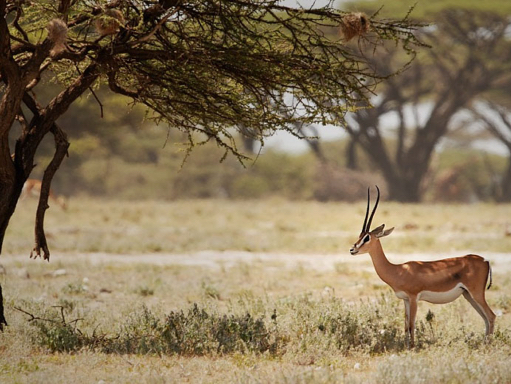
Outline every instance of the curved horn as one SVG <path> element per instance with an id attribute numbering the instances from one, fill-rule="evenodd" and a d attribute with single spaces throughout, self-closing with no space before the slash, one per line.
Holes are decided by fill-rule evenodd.
<path id="1" fill-rule="evenodd" d="M 362 233 L 366 232 L 367 223 L 369 211 L 370 205 L 370 188 L 368 188 L 367 205 L 365 217 L 362 230 Z"/>
<path id="2" fill-rule="evenodd" d="M 380 196 L 380 191 L 378 187 L 379 186 L 376 186 L 377 192 L 377 199 L 368 222 L 367 225 L 366 231 L 369 232 L 370 230 L 371 224 L 375 213 L 379 202 Z"/>

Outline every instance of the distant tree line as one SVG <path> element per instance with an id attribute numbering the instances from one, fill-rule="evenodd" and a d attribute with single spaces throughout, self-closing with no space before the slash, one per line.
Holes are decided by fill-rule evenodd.
<path id="1" fill-rule="evenodd" d="M 368 185 L 379 184 L 388 198 L 389 193 L 384 177 L 373 167 L 373 161 L 360 146 L 355 147 L 356 169 L 349 168 L 351 138 L 328 142 L 316 142 L 327 162 L 320 161 L 313 151 L 296 154 L 288 153 L 265 147 L 262 152 L 244 166 L 231 156 L 219 163 L 222 153 L 215 145 L 205 145 L 198 148 L 187 159 L 182 147 L 186 137 L 172 133 L 168 138 L 166 128 L 143 121 L 143 109 L 134 109 L 128 116 L 114 117 L 115 105 L 125 101 L 101 96 L 105 108 L 104 119 L 100 118 L 97 104 L 91 100 L 84 100 L 72 109 L 60 124 L 74 126 L 70 131 L 71 140 L 70 156 L 63 164 L 53 184 L 55 191 L 69 197 L 69 207 L 73 206 L 73 197 L 82 196 L 133 200 L 142 199 L 172 200 L 198 198 L 254 199 L 275 197 L 292 200 L 353 201 L 364 199 Z M 429 170 L 424 180 L 422 201 L 454 202 L 497 201 L 495 194 L 498 190 L 499 178 L 505 172 L 507 157 L 467 147 L 465 138 L 450 134 L 451 145 L 440 151 L 434 152 Z M 34 171 L 34 177 L 39 178 L 51 155 L 51 142 L 47 144 L 35 161 L 40 165 Z M 80 127 L 82 116 L 95 123 L 96 132 L 84 134 Z M 391 149 L 396 145 L 389 137 L 386 142 Z"/>

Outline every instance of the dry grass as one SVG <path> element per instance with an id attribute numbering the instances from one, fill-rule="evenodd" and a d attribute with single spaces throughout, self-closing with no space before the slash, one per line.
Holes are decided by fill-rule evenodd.
<path id="1" fill-rule="evenodd" d="M 68 212 L 53 206 L 48 212 L 46 228 L 51 249 L 55 252 L 152 253 L 156 252 L 171 253 L 206 251 L 243 250 L 251 252 L 335 253 L 344 255 L 359 234 L 365 211 L 365 203 L 328 203 L 308 202 L 296 203 L 282 200 L 235 202 L 216 200 L 195 200 L 175 202 L 147 202 L 70 200 Z M 508 252 L 511 248 L 511 205 L 482 204 L 478 205 L 405 205 L 383 202 L 374 221 L 375 226 L 383 223 L 397 228 L 384 244 L 388 253 L 450 253 L 455 251 L 486 252 Z M 26 200 L 20 204 L 9 229 L 3 251 L 8 254 L 28 253 L 33 243 L 33 225 L 36 200 Z"/>
<path id="2" fill-rule="evenodd" d="M 383 245 L 395 260 L 413 258 L 402 253 L 417 251 L 424 257 L 438 252 L 450 255 L 470 250 L 488 255 L 493 262 L 494 285 L 488 293 L 488 301 L 497 313 L 497 335 L 490 344 L 483 341 L 484 323 L 463 299 L 438 307 L 421 302 L 418 315 L 420 347 L 410 352 L 403 347 L 403 305 L 377 277 L 367 257 L 350 257 L 345 254 L 358 233 L 364 204 L 326 204 L 273 201 L 260 202 L 190 201 L 178 203 L 129 203 L 80 200 L 71 202 L 70 211 L 50 210 L 47 226 L 53 251 L 52 262 L 32 261 L 26 256 L 31 245 L 30 204 L 22 206 L 13 221 L 1 261 L 7 273 L 1 276 L 10 326 L 0 337 L 0 382 L 13 383 L 165 383 L 169 382 L 238 383 L 310 383 L 511 382 L 511 367 L 508 363 L 511 353 L 511 277 L 511 255 L 499 253 L 511 249 L 506 230 L 511 212 L 509 206 L 431 206 L 384 204 L 374 222 L 398 227 Z M 212 315 L 243 316 L 246 312 L 263 321 L 282 341 L 276 353 L 237 350 L 226 354 L 210 352 L 204 355 L 105 353 L 90 347 L 68 353 L 52 352 L 38 342 L 39 330 L 15 306 L 44 317 L 53 305 L 66 307 L 66 320 L 81 319 L 76 324 L 85 334 L 119 335 L 128 324 L 139 324 L 144 308 L 162 322 L 171 311 L 188 311 L 195 303 Z M 352 327 L 339 334 L 340 320 Z M 425 320 L 429 309 L 434 313 L 434 321 Z M 385 337 L 397 329 L 395 340 Z M 378 351 L 378 341 L 388 350 Z"/>

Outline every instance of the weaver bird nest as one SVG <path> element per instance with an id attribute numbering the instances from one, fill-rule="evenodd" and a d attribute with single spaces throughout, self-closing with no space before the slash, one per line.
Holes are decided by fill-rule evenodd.
<path id="1" fill-rule="evenodd" d="M 95 26 L 97 31 L 99 35 L 103 36 L 115 34 L 119 31 L 120 27 L 124 25 L 124 19 L 123 15 L 120 10 L 112 9 L 108 9 L 100 16 L 95 20 Z"/>
<path id="2" fill-rule="evenodd" d="M 343 22 L 340 28 L 345 41 L 349 41 L 353 38 L 357 36 L 361 36 L 367 33 L 370 27 L 370 23 L 368 17 L 363 13 L 357 12 L 359 13 L 350 13 L 344 16 L 342 20 Z"/>
<path id="3" fill-rule="evenodd" d="M 68 30 L 66 23 L 62 20 L 58 19 L 54 19 L 49 22 L 47 26 L 48 34 L 48 39 L 52 41 L 54 45 L 49 53 L 53 56 L 58 54 L 66 49 L 66 42 Z"/>

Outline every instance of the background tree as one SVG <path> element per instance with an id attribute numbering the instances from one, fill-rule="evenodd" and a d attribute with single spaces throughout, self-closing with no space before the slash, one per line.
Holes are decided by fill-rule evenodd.
<path id="1" fill-rule="evenodd" d="M 508 74 L 511 69 L 511 46 L 506 32 L 510 25 L 508 17 L 496 13 L 458 9 L 451 9 L 440 12 L 435 21 L 435 26 L 425 33 L 424 40 L 430 43 L 433 48 L 424 52 L 402 76 L 394 77 L 380 87 L 371 109 L 361 109 L 352 114 L 348 130 L 355 145 L 359 145 L 372 160 L 374 167 L 380 170 L 386 181 L 390 199 L 406 202 L 416 202 L 421 200 L 423 190 L 422 185 L 426 177 L 435 147 L 447 132 L 456 113 L 469 106 L 471 101 L 496 87 L 510 86 Z M 398 53 L 389 50 L 386 60 L 378 56 L 378 66 L 382 74 L 389 73 L 400 59 Z M 397 123 L 391 134 L 385 125 L 383 117 L 393 114 Z"/>
<path id="2" fill-rule="evenodd" d="M 43 226 L 51 181 L 67 152 L 69 144 L 57 121 L 79 97 L 103 83 L 111 90 L 147 107 L 153 112 L 149 117 L 187 134 L 190 149 L 209 140 L 241 160 L 245 157 L 237 148 L 232 127 L 248 126 L 261 139 L 278 130 L 291 130 L 292 123 L 339 123 L 345 111 L 365 99 L 362 90 L 371 88 L 383 78 L 369 66 L 366 59 L 340 41 L 331 38 L 325 31 L 347 26 L 345 13 L 328 6 L 318 9 L 296 9 L 280 6 L 278 0 L 196 0 L 144 1 L 139 0 L 95 1 L 68 0 L 27 2 L 14 0 L 0 0 L 0 197 L 0 247 L 25 181 L 33 171 L 35 152 L 46 135 L 52 134 L 55 144 L 55 152 L 44 173 L 42 189 L 36 215 L 35 246 L 31 256 L 50 259 Z M 418 42 L 413 33 L 417 26 L 407 20 L 382 22 L 365 18 L 358 34 L 367 32 L 373 44 L 378 45 L 385 39 L 397 41 L 409 54 Z M 46 100 L 36 99 L 35 92 L 47 85 L 47 80 L 58 85 L 58 90 Z M 20 129 L 12 152 L 9 135 L 15 129 Z M 285 95 L 292 95 L 293 102 L 284 104 Z"/>

